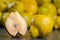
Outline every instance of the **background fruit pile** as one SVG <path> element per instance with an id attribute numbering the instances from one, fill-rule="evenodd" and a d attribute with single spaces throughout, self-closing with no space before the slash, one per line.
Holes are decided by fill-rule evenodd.
<path id="1" fill-rule="evenodd" d="M 2 22 L 2 25 L 6 23 L 5 22 L 11 13 L 11 12 L 16 11 L 18 11 L 21 16 L 23 17 L 27 24 L 27 28 L 29 28 L 29 32 L 31 33 L 29 33 L 32 38 L 43 37 L 44 37 L 48 35 L 52 32 L 53 28 L 56 29 L 60 29 L 60 0 L 0 0 L 0 22 L 1 20 L 0 25 Z M 19 19 L 20 19 L 20 18 L 19 17 Z M 24 30 L 24 29 L 23 28 L 23 30 Z"/>

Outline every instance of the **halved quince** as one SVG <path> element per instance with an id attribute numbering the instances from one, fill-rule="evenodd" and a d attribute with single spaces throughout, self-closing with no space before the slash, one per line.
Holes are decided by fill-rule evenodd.
<path id="1" fill-rule="evenodd" d="M 12 12 L 10 13 L 4 13 L 3 18 L 5 26 L 10 35 L 15 36 L 16 36 L 16 35 L 19 31 L 19 34 L 24 35 L 25 35 L 25 34 L 27 30 L 27 25 L 23 17 L 17 12 Z"/>

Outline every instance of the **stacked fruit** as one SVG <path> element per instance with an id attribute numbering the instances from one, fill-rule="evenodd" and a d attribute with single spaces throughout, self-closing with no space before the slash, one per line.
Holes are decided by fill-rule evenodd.
<path id="1" fill-rule="evenodd" d="M 2 22 L 5 27 L 10 35 L 15 36 L 16 36 L 17 32 L 18 33 L 23 36 L 26 36 L 27 32 L 27 30 L 29 30 L 30 37 L 31 36 L 33 37 L 31 38 L 44 37 L 52 32 L 53 28 L 58 29 L 60 28 L 60 0 L 0 0 L 0 22 L 2 19 Z M 28 29 L 29 27 L 31 29 Z"/>

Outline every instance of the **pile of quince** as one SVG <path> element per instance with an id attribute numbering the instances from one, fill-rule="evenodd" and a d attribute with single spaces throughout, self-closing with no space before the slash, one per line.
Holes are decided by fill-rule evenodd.
<path id="1" fill-rule="evenodd" d="M 23 35 L 21 36 L 26 36 L 28 31 L 29 33 L 29 35 L 33 38 L 44 37 L 50 34 L 53 30 L 53 28 L 58 29 L 60 28 L 60 0 L 0 0 L 0 23 L 2 23 L 2 24 L 7 30 L 10 35 L 15 37 L 19 32 L 20 36 Z"/>

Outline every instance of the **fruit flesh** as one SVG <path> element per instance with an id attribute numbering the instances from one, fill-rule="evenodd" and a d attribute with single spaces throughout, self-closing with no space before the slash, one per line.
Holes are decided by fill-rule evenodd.
<path id="1" fill-rule="evenodd" d="M 27 30 L 27 26 L 26 22 L 22 16 L 18 14 L 18 11 L 16 15 L 17 15 L 17 18 L 21 25 L 20 26 L 22 27 L 20 27 L 18 32 L 23 35 L 25 35 Z M 20 20 L 19 18 L 20 16 Z M 21 29 L 20 30 L 20 28 L 21 28 Z"/>
<path id="2" fill-rule="evenodd" d="M 19 32 L 21 35 L 25 35 L 25 34 L 27 30 L 27 25 L 25 21 L 22 17 L 18 12 L 11 12 L 10 16 L 9 16 L 5 22 L 5 24 L 7 31 L 13 36 L 17 36 L 15 35 Z"/>
<path id="3" fill-rule="evenodd" d="M 13 22 L 13 20 L 11 19 L 15 17 L 12 17 L 13 15 L 11 14 L 11 17 L 9 17 L 6 21 L 5 24 L 8 31 L 12 36 L 15 36 L 17 34 L 17 31 L 14 26 L 15 24 L 13 24 L 15 21 Z M 14 15 L 15 16 L 15 15 Z M 12 18 L 11 17 L 12 17 Z M 9 24 L 10 23 L 10 24 Z"/>

